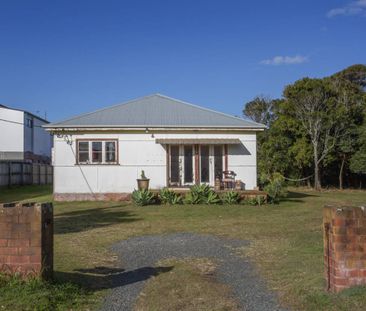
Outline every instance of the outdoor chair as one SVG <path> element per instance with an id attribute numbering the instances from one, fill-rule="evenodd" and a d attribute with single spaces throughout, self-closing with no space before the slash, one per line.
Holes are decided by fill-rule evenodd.
<path id="1" fill-rule="evenodd" d="M 222 182 L 225 190 L 228 189 L 234 189 L 235 187 L 235 179 L 236 173 L 233 171 L 229 171 L 223 171 L 223 177 Z"/>

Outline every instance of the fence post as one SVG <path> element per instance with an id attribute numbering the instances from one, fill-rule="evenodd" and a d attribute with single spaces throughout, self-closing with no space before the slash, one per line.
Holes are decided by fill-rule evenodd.
<path id="1" fill-rule="evenodd" d="M 12 173 L 11 168 L 12 170 L 12 162 L 8 162 L 8 187 L 10 187 L 12 183 L 11 179 Z"/>
<path id="2" fill-rule="evenodd" d="M 24 164 L 22 161 L 20 164 L 20 176 L 21 174 L 20 179 L 20 184 L 23 185 L 24 185 Z"/>

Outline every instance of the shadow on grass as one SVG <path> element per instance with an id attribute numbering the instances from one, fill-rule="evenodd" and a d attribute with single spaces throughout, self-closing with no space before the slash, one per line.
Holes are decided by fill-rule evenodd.
<path id="1" fill-rule="evenodd" d="M 127 285 L 146 280 L 154 276 L 171 271 L 175 267 L 171 266 L 167 266 L 165 267 L 144 267 L 129 271 L 124 271 L 124 269 L 101 267 L 97 267 L 93 269 L 87 269 L 73 270 L 76 272 L 54 272 L 54 279 L 58 282 L 71 282 L 79 285 L 87 290 L 97 290 L 110 289 Z"/>
<path id="2" fill-rule="evenodd" d="M 0 187 L 0 203 L 6 203 L 24 201 L 24 200 L 31 201 L 36 198 L 41 197 L 47 196 L 52 194 L 52 186 L 48 185 L 26 185 L 23 186 Z"/>
<path id="3" fill-rule="evenodd" d="M 298 202 L 300 203 L 306 201 L 301 199 L 304 199 L 310 197 L 318 197 L 318 195 L 301 192 L 288 191 L 287 194 L 288 195 L 284 198 L 280 200 L 282 201 L 285 202 Z"/>
<path id="4" fill-rule="evenodd" d="M 107 226 L 119 223 L 128 223 L 141 220 L 141 218 L 137 218 L 135 214 L 128 211 L 125 211 L 118 209 L 119 205 L 115 206 L 107 207 L 101 207 L 90 209 L 80 210 L 67 212 L 60 214 L 55 217 L 55 225 L 54 230 L 55 234 L 74 233 Z"/>

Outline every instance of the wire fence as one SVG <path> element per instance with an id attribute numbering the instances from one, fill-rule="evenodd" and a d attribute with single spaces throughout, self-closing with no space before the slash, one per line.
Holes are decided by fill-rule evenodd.
<path id="1" fill-rule="evenodd" d="M 53 169 L 51 165 L 45 164 L 32 163 L 20 162 L 0 161 L 0 186 L 27 185 L 41 185 L 52 184 L 53 180 Z"/>

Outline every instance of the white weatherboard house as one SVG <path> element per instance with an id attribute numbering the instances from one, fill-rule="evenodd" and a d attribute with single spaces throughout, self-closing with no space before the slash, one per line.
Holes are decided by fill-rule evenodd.
<path id="1" fill-rule="evenodd" d="M 50 122 L 40 117 L 26 111 L 12 108 L 0 104 L 0 161 L 22 161 L 37 163 L 50 163 L 51 159 L 52 137 L 42 126 Z"/>
<path id="2" fill-rule="evenodd" d="M 137 187 L 136 181 L 143 169 L 150 180 L 150 189 L 156 189 L 167 187 L 188 187 L 194 184 L 207 184 L 214 186 L 215 178 L 222 176 L 222 171 L 233 170 L 245 186 L 246 190 L 255 190 L 257 177 L 256 156 L 256 133 L 264 129 L 264 125 L 197 106 L 161 95 L 155 94 L 79 116 L 60 122 L 46 125 L 45 128 L 54 134 L 54 150 L 53 154 L 54 176 L 54 196 L 56 200 L 102 200 L 106 199 L 123 200 Z"/>

